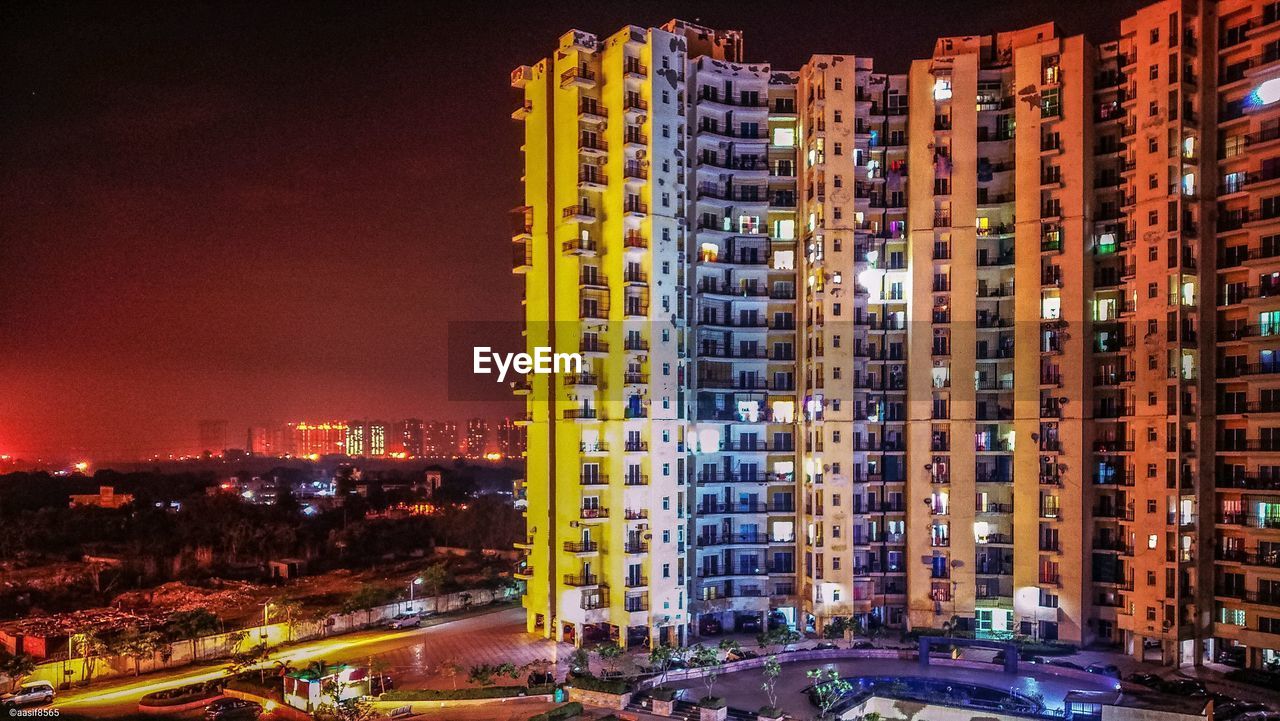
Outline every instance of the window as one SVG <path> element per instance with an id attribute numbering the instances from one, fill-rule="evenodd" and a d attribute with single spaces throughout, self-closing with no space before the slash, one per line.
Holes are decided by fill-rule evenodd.
<path id="1" fill-rule="evenodd" d="M 1153 64 L 1149 66 L 1149 80 L 1157 80 L 1159 76 L 1159 64 Z"/>
<path id="2" fill-rule="evenodd" d="M 841 90 L 843 85 L 841 76 L 834 78 L 834 90 Z"/>
<path id="3" fill-rule="evenodd" d="M 838 123 L 842 122 L 842 110 L 833 110 L 833 122 Z"/>

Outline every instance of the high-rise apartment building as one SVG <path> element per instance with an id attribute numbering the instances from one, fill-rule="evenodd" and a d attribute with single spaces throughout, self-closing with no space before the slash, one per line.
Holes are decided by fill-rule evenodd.
<path id="1" fill-rule="evenodd" d="M 1177 664 L 1231 656 L 1255 667 L 1280 661 L 1280 459 L 1280 244 L 1280 4 L 1246 0 L 1163 0 L 1138 9 L 1100 46 L 1048 24 L 991 35 L 942 38 L 902 76 L 877 72 L 872 58 L 818 54 L 792 72 L 745 60 L 740 34 L 673 21 L 659 28 L 627 27 L 607 38 L 571 30 L 550 58 L 512 73 L 523 94 L 525 189 L 514 269 L 525 276 L 528 343 L 585 355 L 588 367 L 573 376 L 533 376 L 528 386 L 527 553 L 523 568 L 530 631 L 576 641 L 596 629 L 627 643 L 643 638 L 672 643 L 755 617 L 818 629 L 840 617 L 863 624 L 1102 644 Z"/>
<path id="2" fill-rule="evenodd" d="M 203 420 L 198 423 L 200 453 L 208 453 L 214 455 L 221 455 L 228 449 L 228 422 L 224 420 Z"/>
<path id="3" fill-rule="evenodd" d="M 449 421 L 438 421 L 427 424 L 424 431 L 424 453 L 426 457 L 435 458 L 452 458 L 458 455 L 460 451 L 459 440 L 459 431 L 457 423 Z"/>
<path id="4" fill-rule="evenodd" d="M 522 457 L 525 451 L 525 426 L 509 418 L 505 418 L 496 428 L 498 451 L 504 458 L 513 459 Z"/>
<path id="5" fill-rule="evenodd" d="M 391 440 L 388 446 L 388 453 L 403 453 L 406 457 L 413 458 L 423 457 L 424 447 L 424 425 L 422 419 L 403 419 L 395 423 L 392 430 Z"/>
<path id="6" fill-rule="evenodd" d="M 467 421 L 465 444 L 463 455 L 469 458 L 480 458 L 489 452 L 490 432 L 490 425 L 487 420 L 476 418 Z"/>
<path id="7" fill-rule="evenodd" d="M 289 454 L 302 457 L 321 456 L 346 453 L 348 424 L 340 421 L 314 422 L 302 422 L 286 423 L 286 440 Z"/>
<path id="8" fill-rule="evenodd" d="M 392 425 L 381 421 L 353 420 L 346 424 L 345 449 L 346 455 L 354 457 L 381 457 L 387 455 L 389 451 L 388 444 L 392 434 Z"/>

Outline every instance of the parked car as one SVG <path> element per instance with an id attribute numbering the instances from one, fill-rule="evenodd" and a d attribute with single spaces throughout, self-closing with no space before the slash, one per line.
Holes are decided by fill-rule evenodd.
<path id="1" fill-rule="evenodd" d="M 736 630 L 739 632 L 750 633 L 759 633 L 761 630 L 761 621 L 759 617 L 754 615 L 748 616 L 740 616 L 735 619 Z"/>
<path id="2" fill-rule="evenodd" d="M 771 630 L 788 626 L 787 617 L 780 611 L 775 610 L 768 615 L 768 628 Z"/>
<path id="3" fill-rule="evenodd" d="M 415 628 L 421 625 L 422 618 L 419 614 L 413 613 L 408 613 L 404 614 L 400 614 L 391 619 L 387 624 L 388 628 L 393 629 L 398 629 Z"/>
<path id="4" fill-rule="evenodd" d="M 1256 702 L 1240 701 L 1235 701 L 1218 706 L 1215 705 L 1214 714 L 1215 721 L 1228 721 L 1244 714 L 1268 710 L 1268 707 L 1264 704 Z"/>
<path id="5" fill-rule="evenodd" d="M 1241 668 L 1245 665 L 1246 659 L 1246 651 L 1245 647 L 1239 646 L 1228 646 L 1218 650 L 1216 657 L 1216 662 L 1225 665 Z"/>
<path id="6" fill-rule="evenodd" d="M 813 650 L 832 650 L 840 648 L 835 642 L 829 641 L 820 641 L 810 648 Z"/>
<path id="7" fill-rule="evenodd" d="M 1064 668 L 1068 668 L 1076 670 L 1086 670 L 1081 666 L 1073 662 L 1059 659 L 1048 661 L 1048 665 L 1051 665 Z"/>
<path id="8" fill-rule="evenodd" d="M 1170 694 L 1195 698 L 1200 698 L 1207 697 L 1209 693 L 1206 687 L 1200 681 L 1187 679 L 1179 679 L 1165 682 L 1159 689 Z"/>
<path id="9" fill-rule="evenodd" d="M 1118 679 L 1120 678 L 1120 672 L 1117 666 L 1110 664 L 1094 663 L 1084 668 L 1087 672 L 1099 675 L 1107 676 Z"/>
<path id="10" fill-rule="evenodd" d="M 1041 664 L 1048 661 L 1043 657 L 1020 651 L 1018 657 L 1021 662 Z M 996 652 L 992 662 L 998 664 L 1004 664 L 1006 656 L 1005 651 L 1001 650 Z"/>
<path id="11" fill-rule="evenodd" d="M 731 662 L 757 658 L 759 654 L 745 649 L 731 649 L 726 655 L 725 660 Z"/>
<path id="12" fill-rule="evenodd" d="M 721 622 L 717 618 L 708 616 L 701 619 L 699 625 L 699 631 L 701 635 L 717 635 L 721 634 L 723 630 Z"/>
<path id="13" fill-rule="evenodd" d="M 0 705 L 9 708 L 23 706 L 46 705 L 52 703 L 55 696 L 54 686 L 49 681 L 34 681 L 22 684 L 15 692 L 0 696 Z"/>
<path id="14" fill-rule="evenodd" d="M 237 698 L 222 698 L 214 701 L 205 707 L 204 717 L 205 721 L 236 721 L 246 719 L 256 719 L 261 715 L 263 710 L 261 704 Z"/>
<path id="15" fill-rule="evenodd" d="M 527 686 L 531 687 L 536 686 L 555 685 L 555 675 L 551 672 L 531 672 L 527 678 Z"/>
<path id="16" fill-rule="evenodd" d="M 1132 683 L 1140 685 L 1149 688 L 1160 690 L 1164 684 L 1164 680 L 1160 677 L 1154 674 L 1142 672 L 1130 674 L 1127 680 Z"/>
<path id="17" fill-rule="evenodd" d="M 851 648 L 856 649 L 872 649 L 876 647 L 872 642 L 865 640 L 857 640 L 852 643 Z"/>

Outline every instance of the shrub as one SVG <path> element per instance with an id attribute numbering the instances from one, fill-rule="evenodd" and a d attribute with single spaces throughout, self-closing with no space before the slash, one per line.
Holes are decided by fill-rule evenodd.
<path id="1" fill-rule="evenodd" d="M 223 692 L 221 684 L 215 681 L 205 683 L 191 684 L 175 688 L 153 692 L 145 695 L 139 700 L 139 706 L 160 707 L 178 706 L 219 695 Z"/>
<path id="2" fill-rule="evenodd" d="M 415 689 L 393 690 L 385 693 L 379 698 L 384 701 L 435 701 L 481 699 L 514 697 L 530 695 L 531 689 L 524 686 L 489 686 L 487 687 L 452 689 Z"/>
<path id="3" fill-rule="evenodd" d="M 630 683 L 620 679 L 601 679 L 594 676 L 578 675 L 570 678 L 567 685 L 587 691 L 619 695 L 626 693 L 630 690 Z"/>
<path id="4" fill-rule="evenodd" d="M 727 701 L 721 697 L 708 696 L 699 700 L 698 705 L 703 708 L 712 709 L 718 709 L 723 708 L 727 705 Z"/>
<path id="5" fill-rule="evenodd" d="M 655 687 L 649 691 L 649 696 L 662 701 L 672 701 L 675 697 L 677 692 L 676 689 L 665 687 Z"/>
<path id="6" fill-rule="evenodd" d="M 571 702 L 550 710 L 530 717 L 528 721 L 557 721 L 561 719 L 569 719 L 583 714 L 583 707 L 581 703 L 575 702 Z"/>

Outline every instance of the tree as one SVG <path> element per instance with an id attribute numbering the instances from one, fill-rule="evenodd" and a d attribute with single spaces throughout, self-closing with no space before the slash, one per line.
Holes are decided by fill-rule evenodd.
<path id="1" fill-rule="evenodd" d="M 493 685 L 499 677 L 505 676 L 513 679 L 518 677 L 518 670 L 512 663 L 504 663 L 495 665 L 483 664 L 472 666 L 469 671 L 468 681 L 485 687 Z"/>
<path id="2" fill-rule="evenodd" d="M 716 648 L 706 646 L 700 643 L 693 647 L 690 658 L 690 664 L 703 670 L 702 682 L 706 690 L 706 696 L 700 701 L 704 704 L 708 704 L 716 700 L 713 693 L 715 684 L 723 667 L 723 663 Z"/>
<path id="3" fill-rule="evenodd" d="M 852 684 L 841 677 L 838 670 L 832 666 L 824 669 L 812 669 L 806 672 L 806 676 L 815 683 L 810 691 L 811 698 L 819 710 L 821 719 L 829 718 L 836 704 L 847 694 L 852 690 Z"/>
<path id="4" fill-rule="evenodd" d="M 760 715 L 778 716 L 776 685 L 781 672 L 781 666 L 776 657 L 771 655 L 766 660 L 762 669 L 763 681 L 761 688 L 765 693 L 768 700 L 767 710 L 771 713 L 764 713 Z"/>
<path id="5" fill-rule="evenodd" d="M 144 658 L 153 658 L 162 639 L 158 631 L 145 631 L 135 626 L 127 628 L 118 639 L 117 647 L 122 655 L 133 660 L 135 668 L 135 676 L 139 676 L 141 663 Z"/>
<path id="6" fill-rule="evenodd" d="M 619 675 L 618 667 L 619 660 L 624 651 L 620 645 L 613 641 L 609 641 L 598 644 L 595 649 L 596 656 L 598 656 L 607 676 L 615 676 Z"/>
<path id="7" fill-rule="evenodd" d="M 422 582 L 421 586 L 423 595 L 430 597 L 437 597 L 442 594 L 451 581 L 449 572 L 443 563 L 438 563 L 430 566 L 421 574 Z"/>
<path id="8" fill-rule="evenodd" d="M 284 625 L 286 629 L 286 642 L 291 642 L 295 631 L 301 620 L 302 607 L 298 602 L 287 599 L 269 602 L 269 610 L 270 620 Z"/>
<path id="9" fill-rule="evenodd" d="M 350 698 L 344 699 L 343 695 L 347 688 L 348 684 L 339 680 L 336 676 L 324 679 L 321 690 L 324 700 L 313 712 L 312 717 L 318 721 L 366 721 L 379 717 L 370 704 L 362 698 Z"/>
<path id="10" fill-rule="evenodd" d="M 167 639 L 175 641 L 188 641 L 191 645 L 191 658 L 193 662 L 197 657 L 197 642 L 199 638 L 216 633 L 221 627 L 221 621 L 217 615 L 204 608 L 187 611 L 181 611 L 170 617 L 165 628 L 165 634 Z"/>
<path id="11" fill-rule="evenodd" d="M 590 675 L 590 656 L 588 651 L 583 648 L 577 648 L 569 655 L 569 669 L 571 674 L 575 674 Z"/>
<path id="12" fill-rule="evenodd" d="M 25 678 L 35 671 L 36 661 L 29 655 L 23 653 L 13 654 L 0 650 L 0 673 L 7 677 L 10 685 L 9 691 L 15 691 Z"/>
<path id="13" fill-rule="evenodd" d="M 648 659 L 651 668 L 656 669 L 659 676 L 658 687 L 663 686 L 670 668 L 676 656 L 675 649 L 665 644 L 661 644 L 651 649 Z"/>
<path id="14" fill-rule="evenodd" d="M 75 651 L 82 659 L 82 677 L 85 685 L 91 681 L 94 670 L 94 661 L 95 657 L 105 654 L 108 649 L 108 643 L 97 629 L 86 629 L 73 636 Z"/>
<path id="15" fill-rule="evenodd" d="M 823 627 L 823 638 L 830 640 L 836 640 L 844 637 L 846 626 L 846 621 L 844 617 L 834 617 Z"/>
<path id="16" fill-rule="evenodd" d="M 438 668 L 438 673 L 450 680 L 452 688 L 456 690 L 457 686 L 457 678 L 463 670 L 459 662 L 453 658 L 442 661 Z"/>
<path id="17" fill-rule="evenodd" d="M 345 614 L 353 614 L 359 611 L 364 611 L 366 619 L 364 624 L 368 625 L 371 621 L 371 612 L 372 608 L 383 605 L 394 599 L 396 594 L 395 590 L 391 590 L 373 585 L 363 585 L 343 602 L 341 609 Z"/>
<path id="18" fill-rule="evenodd" d="M 780 626 L 761 633 L 757 637 L 757 642 L 760 648 L 767 654 L 771 655 L 775 652 L 774 647 L 781 647 L 777 650 L 784 650 L 787 645 L 800 641 L 802 637 L 800 633 L 787 626 Z"/>

